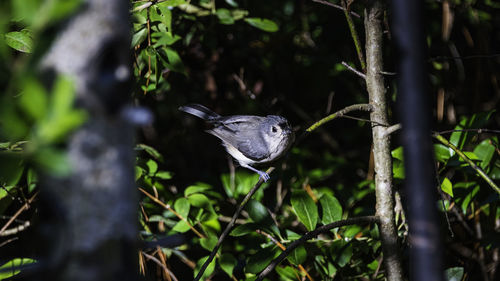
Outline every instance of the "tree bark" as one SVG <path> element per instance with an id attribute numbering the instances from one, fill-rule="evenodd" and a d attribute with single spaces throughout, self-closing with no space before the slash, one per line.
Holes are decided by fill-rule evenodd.
<path id="1" fill-rule="evenodd" d="M 384 9 L 381 1 L 370 1 L 365 12 L 366 48 L 367 67 L 366 80 L 370 103 L 373 107 L 370 117 L 372 124 L 373 148 L 375 174 L 376 196 L 376 215 L 380 218 L 379 228 L 384 258 L 384 263 L 388 281 L 403 280 L 400 260 L 398 250 L 398 238 L 395 224 L 394 201 L 394 196 L 392 180 L 392 161 L 390 147 L 390 135 L 386 134 L 386 129 L 389 125 L 387 114 L 387 102 L 383 76 L 382 75 L 383 70 L 382 39 L 383 34 L 382 29 L 382 20 Z"/>
<path id="2" fill-rule="evenodd" d="M 41 180 L 42 223 L 48 246 L 47 254 L 42 260 L 46 271 L 45 280 L 137 280 L 137 208 L 138 197 L 134 182 L 133 125 L 125 119 L 122 113 L 130 95 L 131 68 L 130 61 L 130 26 L 128 1 L 116 0 L 88 0 L 83 2 L 77 14 L 62 28 L 39 66 L 45 83 L 50 84 L 58 74 L 72 77 L 76 87 L 77 105 L 89 113 L 86 123 L 68 139 L 67 152 L 71 171 L 70 175 L 62 178 L 45 174 Z"/>

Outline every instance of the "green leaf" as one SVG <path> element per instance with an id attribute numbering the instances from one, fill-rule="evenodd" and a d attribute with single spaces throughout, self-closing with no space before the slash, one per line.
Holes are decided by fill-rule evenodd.
<path id="1" fill-rule="evenodd" d="M 138 150 L 142 150 L 154 158 L 160 161 L 161 163 L 163 160 L 163 158 L 161 154 L 154 148 L 150 146 L 143 144 L 137 144 L 135 149 Z"/>
<path id="2" fill-rule="evenodd" d="M 22 266 L 22 265 L 31 264 L 36 262 L 38 261 L 28 258 L 16 258 L 7 262 L 1 266 L 0 267 L 0 280 L 3 280 L 11 277 L 18 274 L 20 270 L 15 268 Z"/>
<path id="3" fill-rule="evenodd" d="M 142 167 L 138 166 L 135 166 L 135 181 L 137 181 L 145 172 L 145 171 Z"/>
<path id="4" fill-rule="evenodd" d="M 280 278 L 280 280 L 287 281 L 293 281 L 297 280 L 296 273 L 296 271 L 291 266 L 287 266 L 283 267 L 277 266 L 275 269 L 278 274 Z"/>
<path id="5" fill-rule="evenodd" d="M 182 217 L 187 218 L 189 213 L 190 208 L 190 204 L 187 198 L 182 197 L 180 198 L 179 198 L 175 201 L 174 206 L 175 211 L 181 215 Z"/>
<path id="6" fill-rule="evenodd" d="M 480 165 L 479 165 L 482 169 L 486 169 L 489 165 L 494 155 L 496 150 L 495 146 L 491 144 L 493 140 L 489 139 L 485 139 L 478 145 L 474 148 L 474 153 L 481 161 Z"/>
<path id="7" fill-rule="evenodd" d="M 325 194 L 319 199 L 322 210 L 322 216 L 321 220 L 323 224 L 328 224 L 341 219 L 342 217 L 342 207 L 337 199 L 333 196 L 328 194 Z"/>
<path id="8" fill-rule="evenodd" d="M 29 193 L 33 192 L 33 191 L 36 187 L 38 183 L 38 177 L 36 172 L 32 169 L 28 169 L 26 180 L 27 180 L 28 190 Z"/>
<path id="9" fill-rule="evenodd" d="M 250 233 L 254 233 L 256 230 L 260 228 L 259 224 L 253 223 L 245 223 L 247 224 L 240 225 L 234 228 L 230 233 L 231 236 L 235 236 L 236 237 L 246 235 Z"/>
<path id="10" fill-rule="evenodd" d="M 479 129 L 486 125 L 493 112 L 496 110 L 490 110 L 492 111 L 474 114 L 470 117 L 466 117 L 462 118 L 459 124 L 455 128 L 456 131 L 451 134 L 450 138 L 450 142 L 461 150 L 463 149 L 464 145 L 470 141 L 471 135 L 476 134 L 475 132 L 459 131 L 466 129 Z"/>
<path id="11" fill-rule="evenodd" d="M 142 29 L 138 31 L 133 35 L 131 43 L 131 47 L 134 47 L 142 43 L 147 37 L 147 30 L 146 28 L 142 28 Z"/>
<path id="12" fill-rule="evenodd" d="M 298 247 L 293 251 L 290 254 L 287 258 L 292 264 L 297 265 L 301 264 L 305 261 L 307 257 L 307 253 L 303 245 L 302 245 Z"/>
<path id="13" fill-rule="evenodd" d="M 215 268 L 216 263 L 214 258 L 209 264 L 202 276 L 201 280 L 205 280 L 206 278 L 212 274 Z M 199 272 L 202 266 L 208 258 L 208 256 L 206 256 L 198 260 L 194 272 L 194 276 L 196 276 Z"/>
<path id="14" fill-rule="evenodd" d="M 182 220 L 180 221 L 178 221 L 174 227 L 173 226 L 172 231 L 173 231 L 177 232 L 182 233 L 186 232 L 191 229 L 190 228 L 189 224 L 186 221 Z"/>
<path id="15" fill-rule="evenodd" d="M 207 250 L 212 251 L 214 248 L 218 240 L 216 236 L 212 234 L 208 234 L 210 235 L 206 238 L 201 238 L 200 241 L 200 245 Z"/>
<path id="16" fill-rule="evenodd" d="M 209 199 L 205 195 L 198 193 L 194 194 L 193 194 L 188 197 L 187 197 L 190 204 L 196 207 L 199 207 L 205 209 L 209 209 L 211 206 Z"/>
<path id="17" fill-rule="evenodd" d="M 146 162 L 146 164 L 148 168 L 148 172 L 150 175 L 154 175 L 158 169 L 158 165 L 154 160 L 150 159 Z"/>
<path id="18" fill-rule="evenodd" d="M 202 193 L 207 190 L 211 190 L 211 186 L 202 183 L 198 183 L 198 184 L 187 187 L 184 192 L 184 196 L 188 197 L 189 196 L 196 193 Z"/>
<path id="19" fill-rule="evenodd" d="M 395 149 L 392 151 L 391 152 L 392 157 L 399 160 L 404 161 L 403 156 L 403 148 L 404 147 L 400 146 L 399 147 Z"/>
<path id="20" fill-rule="evenodd" d="M 224 271 L 225 272 L 230 276 L 234 275 L 233 274 L 234 267 L 237 265 L 237 261 L 235 257 L 232 255 L 228 253 L 223 253 L 219 259 L 219 264 Z"/>
<path id="21" fill-rule="evenodd" d="M 454 152 L 449 148 L 441 144 L 434 144 L 434 150 L 435 156 L 437 161 L 444 163 L 452 156 Z"/>
<path id="22" fill-rule="evenodd" d="M 4 38 L 7 45 L 16 50 L 22 52 L 27 53 L 31 53 L 33 48 L 33 42 L 31 32 L 27 30 L 23 30 L 19 32 L 18 31 L 10 32 L 4 35 Z"/>
<path id="23" fill-rule="evenodd" d="M 41 169 L 45 170 L 46 172 L 50 172 L 53 176 L 57 176 L 62 177 L 69 175 L 71 171 L 71 166 L 67 157 L 67 154 L 62 151 L 57 150 L 52 148 L 45 148 L 37 151 L 33 159 L 35 163 L 39 165 Z"/>
<path id="24" fill-rule="evenodd" d="M 166 51 L 167 58 L 169 63 L 168 63 L 170 70 L 181 73 L 185 75 L 187 75 L 187 73 L 183 63 L 178 53 L 173 49 L 166 47 L 168 48 L 164 48 L 165 53 Z"/>
<path id="25" fill-rule="evenodd" d="M 279 30 L 278 26 L 275 22 L 268 19 L 256 18 L 245 18 L 244 20 L 250 25 L 257 28 L 267 32 L 275 32 Z"/>
<path id="26" fill-rule="evenodd" d="M 404 179 L 405 177 L 404 162 L 400 160 L 396 159 L 393 162 L 393 177 L 396 179 Z"/>
<path id="27" fill-rule="evenodd" d="M 252 199 L 247 203 L 246 209 L 251 219 L 255 222 L 259 224 L 261 228 L 266 228 L 264 229 L 270 230 L 277 235 L 280 236 L 279 228 L 275 225 L 271 216 L 264 205 L 256 200 Z"/>
<path id="28" fill-rule="evenodd" d="M 449 268 L 445 270 L 445 280 L 448 281 L 461 281 L 464 275 L 464 268 L 462 267 L 452 267 L 454 268 Z"/>
<path id="29" fill-rule="evenodd" d="M 256 254 L 252 255 L 247 259 L 247 263 L 245 267 L 245 272 L 252 273 L 256 274 L 262 271 L 273 259 L 276 255 L 277 253 L 273 248 L 275 247 L 268 247 L 258 251 Z"/>
<path id="30" fill-rule="evenodd" d="M 297 190 L 292 193 L 291 204 L 295 212 L 299 219 L 305 226 L 311 232 L 315 227 L 317 223 L 318 217 L 318 211 L 316 206 L 314 202 L 310 196 L 303 190 Z"/>
<path id="31" fill-rule="evenodd" d="M 217 8 L 216 14 L 221 24 L 229 25 L 234 24 L 235 21 L 234 20 L 229 10 L 224 8 L 219 8 L 218 10 Z"/>
<path id="32" fill-rule="evenodd" d="M 47 94 L 44 87 L 35 79 L 29 79 L 29 78 L 24 81 L 25 85 L 19 101 L 21 107 L 27 115 L 36 120 L 39 120 L 45 117 L 47 109 Z"/>
<path id="33" fill-rule="evenodd" d="M 167 180 L 172 178 L 172 173 L 167 171 L 159 171 L 154 175 L 157 179 L 158 178 L 162 179 Z"/>
<path id="34" fill-rule="evenodd" d="M 442 182 L 441 185 L 441 187 L 442 191 L 446 193 L 452 197 L 453 197 L 453 187 L 451 181 L 447 178 L 445 177 Z"/>

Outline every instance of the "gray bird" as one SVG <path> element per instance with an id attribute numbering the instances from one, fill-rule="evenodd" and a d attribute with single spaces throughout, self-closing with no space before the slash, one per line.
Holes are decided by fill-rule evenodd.
<path id="1" fill-rule="evenodd" d="M 202 105 L 198 104 L 189 104 L 178 108 L 180 110 L 198 117 L 213 125 L 207 132 L 219 138 L 229 154 L 242 166 L 255 172 L 265 181 L 269 180 L 269 175 L 252 167 L 251 165 L 266 163 L 275 160 L 284 154 L 294 141 L 294 134 L 288 122 L 284 117 L 273 115 L 269 115 L 265 117 L 248 115 L 221 116 Z"/>

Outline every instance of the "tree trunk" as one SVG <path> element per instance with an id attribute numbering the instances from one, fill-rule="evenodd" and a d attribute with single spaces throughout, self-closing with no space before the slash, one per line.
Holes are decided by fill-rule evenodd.
<path id="1" fill-rule="evenodd" d="M 373 149 L 375 173 L 376 197 L 376 214 L 380 219 L 379 227 L 384 259 L 384 263 L 387 277 L 389 281 L 396 281 L 403 280 L 402 276 L 402 272 L 398 250 L 398 238 L 395 224 L 394 201 L 394 196 L 392 180 L 392 161 L 390 147 L 390 135 L 386 134 L 386 129 L 389 124 L 387 114 L 387 106 L 386 93 L 382 73 L 383 69 L 382 40 L 382 19 L 384 10 L 381 1 L 372 1 L 367 8 L 365 14 L 366 46 L 367 69 L 366 80 L 370 103 L 373 107 L 370 117 L 372 122 Z"/>
<path id="2" fill-rule="evenodd" d="M 50 84 L 57 75 L 66 75 L 72 78 L 76 86 L 77 105 L 89 113 L 87 122 L 70 137 L 67 144 L 67 153 L 72 174 L 63 178 L 45 175 L 41 180 L 42 218 L 43 231 L 48 241 L 48 251 L 44 259 L 47 280 L 136 280 L 138 276 L 137 251 L 137 193 L 134 182 L 133 126 L 123 118 L 123 109 L 130 95 L 131 70 L 130 65 L 130 29 L 128 1 L 110 0 L 88 0 L 83 2 L 78 13 L 66 24 L 41 62 L 40 68 L 45 82 Z"/>

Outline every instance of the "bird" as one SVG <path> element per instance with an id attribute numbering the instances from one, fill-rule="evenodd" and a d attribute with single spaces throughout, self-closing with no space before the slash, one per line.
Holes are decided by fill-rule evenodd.
<path id="1" fill-rule="evenodd" d="M 242 115 L 222 116 L 216 113 L 204 106 L 199 104 L 187 104 L 189 105 L 179 106 L 179 110 L 203 119 L 211 125 L 211 128 L 205 131 L 220 139 L 227 152 L 243 167 L 248 169 L 258 174 L 261 179 L 265 182 L 270 179 L 268 174 L 251 166 L 257 164 L 262 164 L 271 162 L 284 155 L 294 141 L 295 137 L 293 130 L 286 118 L 275 115 L 260 116 L 248 115 Z"/>

